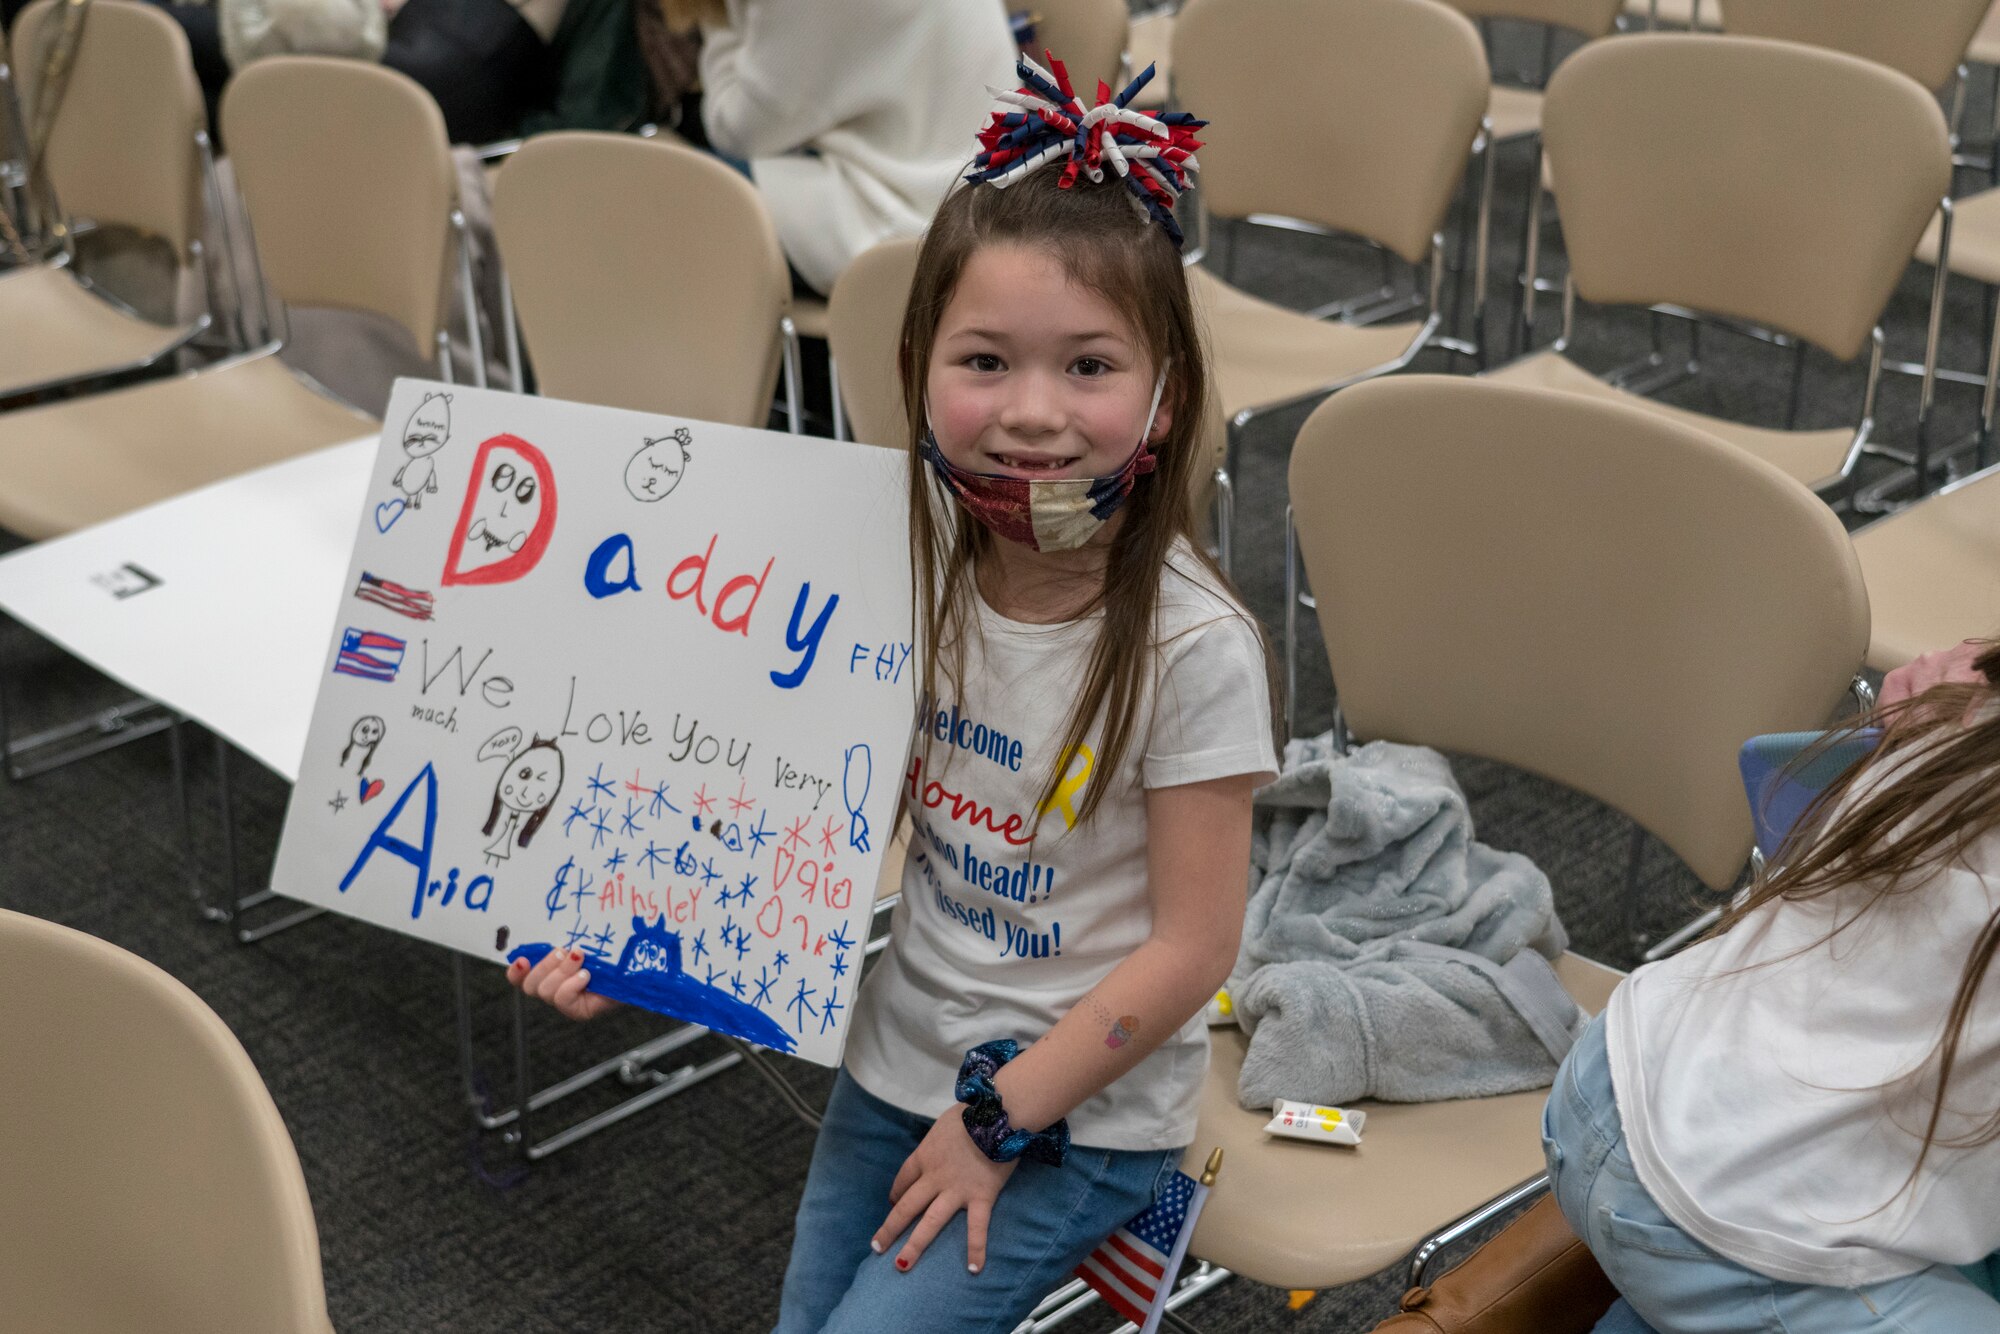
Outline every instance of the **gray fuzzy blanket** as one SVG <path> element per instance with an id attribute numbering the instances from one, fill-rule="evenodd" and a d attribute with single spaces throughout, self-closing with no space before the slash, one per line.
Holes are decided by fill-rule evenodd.
<path id="1" fill-rule="evenodd" d="M 1321 736 L 1289 743 L 1281 777 L 1258 793 L 1250 902 L 1239 960 L 1230 984 L 1237 1020 L 1251 1037 L 1238 1094 L 1244 1107 L 1265 1107 L 1281 1097 L 1339 1106 L 1362 1098 L 1420 1102 L 1546 1087 L 1584 1020 L 1547 965 L 1568 945 L 1545 875 L 1527 858 L 1476 843 L 1467 804 L 1443 756 L 1424 748 L 1376 742 L 1342 756 Z"/>

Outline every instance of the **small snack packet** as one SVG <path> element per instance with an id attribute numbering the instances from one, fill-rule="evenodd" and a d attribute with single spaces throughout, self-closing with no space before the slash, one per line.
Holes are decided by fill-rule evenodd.
<path id="1" fill-rule="evenodd" d="M 1342 1109 L 1282 1099 L 1274 1104 L 1274 1117 L 1263 1129 L 1269 1134 L 1352 1147 L 1360 1145 L 1366 1117 L 1366 1111 Z"/>
<path id="2" fill-rule="evenodd" d="M 1205 1021 L 1208 1027 L 1233 1025 L 1235 1021 L 1233 1000 L 1227 988 L 1219 990 L 1205 1008 Z"/>

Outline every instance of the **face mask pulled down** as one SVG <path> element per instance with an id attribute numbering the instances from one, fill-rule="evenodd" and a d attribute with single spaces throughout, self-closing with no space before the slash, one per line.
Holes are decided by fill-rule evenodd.
<path id="1" fill-rule="evenodd" d="M 951 463 L 937 445 L 934 429 L 926 431 L 917 448 L 964 510 L 996 535 L 1041 552 L 1069 551 L 1087 544 L 1122 506 L 1140 477 L 1152 473 L 1158 463 L 1148 441 L 1164 387 L 1164 371 L 1156 380 L 1146 425 L 1132 454 L 1117 472 L 1094 478 L 1035 479 L 974 472 Z"/>

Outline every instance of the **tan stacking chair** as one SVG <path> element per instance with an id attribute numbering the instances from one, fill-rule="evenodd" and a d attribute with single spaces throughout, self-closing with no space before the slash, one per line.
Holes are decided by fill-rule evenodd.
<path id="1" fill-rule="evenodd" d="M 1170 3 L 1129 15 L 1126 46 L 1128 67 L 1135 72 L 1151 65 L 1155 70 L 1155 78 L 1150 88 L 1157 91 L 1163 98 L 1171 94 L 1172 61 L 1171 56 L 1172 36 L 1177 15 L 1178 3 Z"/>
<path id="2" fill-rule="evenodd" d="M 1189 273 L 1211 332 L 1216 387 L 1228 421 L 1232 473 L 1243 427 L 1260 413 L 1303 404 L 1348 385 L 1403 368 L 1429 343 L 1477 355 L 1477 346 L 1439 339 L 1444 221 L 1486 112 L 1490 74 L 1477 31 L 1465 16 L 1432 0 L 1190 0 L 1175 22 L 1174 55 L 1177 101 L 1212 121 L 1200 152 L 1200 195 L 1206 210 L 1228 218 L 1271 220 L 1301 230 L 1357 236 L 1427 273 L 1410 300 L 1394 299 L 1390 309 L 1415 312 L 1415 319 L 1366 324 L 1377 312 L 1348 310 L 1344 319 L 1327 320 L 1286 308 L 1236 289 L 1203 268 Z M 1478 240 L 1476 302 L 1483 302 L 1486 249 L 1483 225 Z M 1479 217 L 1489 216 L 1491 171 L 1484 172 Z"/>
<path id="3" fill-rule="evenodd" d="M 164 241 L 184 273 L 208 274 L 201 238 L 204 188 L 212 188 L 204 106 L 184 31 L 162 8 L 129 0 L 95 0 L 83 14 L 83 29 L 43 154 L 46 183 L 62 211 Z M 215 303 L 210 286 L 209 310 L 187 326 L 164 326 L 142 317 L 82 276 L 76 268 L 71 228 L 59 222 L 50 262 L 25 266 L 0 278 L 0 401 L 154 367 L 210 327 Z M 44 90 L 38 56 L 63 23 L 64 7 L 51 0 L 39 0 L 21 12 L 12 34 L 21 106 L 33 109 Z"/>
<path id="4" fill-rule="evenodd" d="M 790 281 L 776 232 L 752 183 L 707 153 L 655 139 L 591 132 L 562 132 L 530 139 L 500 170 L 493 198 L 494 225 L 526 347 L 542 392 L 558 398 L 754 427 L 765 426 L 781 366 L 794 367 L 797 341 L 789 333 Z M 796 375 L 787 373 L 787 399 L 797 429 Z"/>
<path id="5" fill-rule="evenodd" d="M 1991 468 L 1940 488 L 1938 492 L 1856 533 L 1854 543 L 1868 590 L 1874 618 L 1867 665 L 1883 673 L 1906 664 L 1922 652 L 2000 633 L 2000 468 Z"/>
<path id="6" fill-rule="evenodd" d="M 836 410 L 846 409 L 857 441 L 899 449 L 909 448 L 899 366 L 901 331 L 921 243 L 916 238 L 882 242 L 857 258 L 836 282 L 829 304 L 829 349 L 835 369 Z M 1203 440 L 1210 466 L 1195 471 L 1194 512 L 1210 516 L 1219 560 L 1227 570 L 1234 510 L 1233 484 L 1226 469 L 1228 434 L 1218 399 L 1211 395 Z"/>
<path id="7" fill-rule="evenodd" d="M 1040 64 L 1046 51 L 1063 60 L 1077 93 L 1086 106 L 1093 104 L 1096 85 L 1102 81 L 1115 95 L 1144 65 L 1127 68 L 1126 55 L 1131 16 L 1127 0 L 1034 0 L 1029 7 L 1037 19 L 1034 55 Z M 1142 95 L 1143 105 L 1155 106 L 1166 92 L 1166 85 L 1157 73 Z"/>
<path id="8" fill-rule="evenodd" d="M 0 1125 L 0 1282 L 11 1327 L 46 1334 L 94 1334 L 143 1330 L 151 1334 L 330 1334 L 314 1215 L 299 1160 L 284 1123 L 250 1058 L 219 1017 L 186 987 L 147 961 L 87 934 L 0 909 L 0 964 L 11 994 L 0 1010 Z"/>
<path id="9" fill-rule="evenodd" d="M 1561 189 L 1569 272 L 1564 286 L 1562 334 L 1554 346 L 1493 372 L 1496 379 L 1624 401 L 1714 433 L 1817 489 L 1845 487 L 1859 453 L 1870 444 L 1883 341 L 1877 321 L 1931 215 L 1949 207 L 1950 153 L 1943 117 L 1930 94 L 1905 75 L 1840 52 L 1754 38 L 1662 34 L 1592 44 L 1568 59 L 1550 80 L 1543 140 Z M 1676 367 L 1660 353 L 1601 380 L 1568 357 L 1576 299 L 1707 319 L 1795 350 L 1792 402 L 1785 429 L 1741 424 L 1659 404 L 1641 396 L 1642 375 L 1654 389 L 1698 368 L 1698 351 Z M 1805 342 L 1847 362 L 1867 347 L 1871 355 L 1860 423 L 1852 429 L 1793 430 Z M 1922 457 L 1928 446 L 1942 283 L 1934 285 L 1916 449 Z M 1530 219 L 1530 272 L 1538 227 Z M 1523 305 L 1532 324 L 1533 289 Z"/>
<path id="10" fill-rule="evenodd" d="M 396 71 L 358 61 L 313 57 L 267 57 L 234 78 L 221 105 L 222 120 L 266 282 L 284 303 L 374 311 L 406 329 L 418 350 L 436 345 L 445 377 L 452 375 L 443 337 L 454 226 L 459 232 L 457 288 L 469 312 L 472 298 L 451 158 L 441 113 L 420 85 Z M 252 352 L 189 374 L 0 416 L 0 525 L 32 539 L 49 537 L 289 456 L 375 431 L 380 424 L 287 368 L 276 355 L 281 340 L 274 337 Z M 484 365 L 473 320 L 475 378 Z"/>
<path id="11" fill-rule="evenodd" d="M 1298 546 L 1310 573 L 1345 721 L 1356 737 L 1425 745 L 1503 762 L 1567 785 L 1614 807 L 1667 845 L 1713 890 L 1728 889 L 1748 858 L 1753 834 L 1735 763 L 1746 736 L 1822 725 L 1839 702 L 1867 643 L 1868 611 L 1853 553 L 1838 519 L 1798 483 L 1706 434 L 1626 405 L 1460 377 L 1414 376 L 1360 386 L 1321 405 L 1301 428 L 1289 470 Z M 1189 1253 L 1277 1288 L 1329 1288 L 1373 1274 L 1416 1249 L 1412 1285 L 1438 1249 L 1544 1185 L 1538 1125 L 1544 1092 L 1418 1105 L 1369 1104 L 1365 1144 L 1354 1154 L 1264 1136 L 1268 1112 L 1244 1111 L 1235 1098 L 1247 1038 L 1216 1028 L 1194 1156 L 1222 1146 L 1226 1162 L 1193 1238 Z M 1620 975 L 1571 953 L 1555 969 L 1585 1011 L 1601 1010 Z"/>
<path id="12" fill-rule="evenodd" d="M 1621 0 L 1446 0 L 1451 6 L 1475 20 L 1506 19 L 1541 25 L 1550 38 L 1558 28 L 1574 32 L 1589 40 L 1611 34 L 1620 12 Z M 1541 89 L 1497 82 L 1492 85 L 1488 114 L 1494 140 L 1504 143 L 1538 133 L 1541 125 Z M 1545 41 L 1543 83 L 1552 71 L 1545 67 L 1550 48 Z"/>
<path id="13" fill-rule="evenodd" d="M 1986 16 L 1992 0 L 1926 0 L 1919 15 L 1906 7 L 1873 0 L 1730 0 L 1725 29 L 1730 34 L 1786 40 L 1830 48 L 1888 65 L 1936 93 L 1954 86 L 1972 39 Z"/>

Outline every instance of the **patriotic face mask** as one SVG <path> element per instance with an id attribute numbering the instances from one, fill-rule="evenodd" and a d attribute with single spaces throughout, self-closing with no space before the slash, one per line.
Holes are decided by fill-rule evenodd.
<path id="1" fill-rule="evenodd" d="M 1156 380 L 1146 425 L 1131 456 L 1117 472 L 1096 478 L 1035 479 L 974 472 L 950 462 L 937 445 L 934 430 L 927 430 L 918 449 L 964 510 L 998 536 L 1041 552 L 1068 551 L 1085 545 L 1124 503 L 1140 477 L 1153 472 L 1158 463 L 1148 442 L 1166 381 L 1164 369 Z"/>

